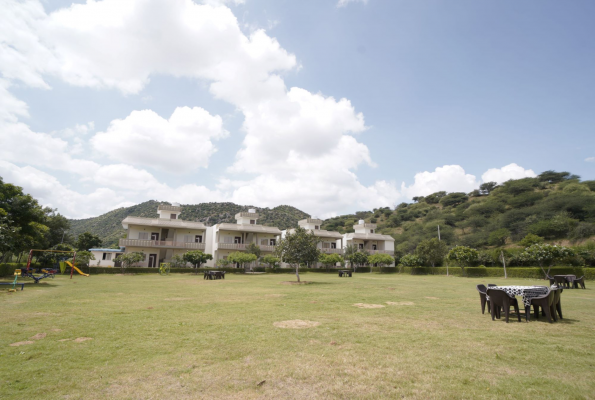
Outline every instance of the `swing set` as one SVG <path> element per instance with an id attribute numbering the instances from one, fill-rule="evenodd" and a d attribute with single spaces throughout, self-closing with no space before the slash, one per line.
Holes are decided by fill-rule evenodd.
<path id="1" fill-rule="evenodd" d="M 84 273 L 79 269 L 75 265 L 76 251 L 53 250 L 49 250 L 31 249 L 29 255 L 26 269 L 15 270 L 15 275 L 20 274 L 21 277 L 28 277 L 34 279 L 35 283 L 39 283 L 39 281 L 45 278 L 49 277 L 54 278 L 55 274 L 57 273 L 57 269 L 42 269 L 43 275 L 39 276 L 33 275 L 31 265 L 34 252 L 65 253 L 73 255 L 72 259 L 72 263 L 65 261 L 71 268 L 70 275 L 70 279 L 72 279 L 73 273 L 75 270 L 80 274 L 86 276 L 90 276 Z"/>

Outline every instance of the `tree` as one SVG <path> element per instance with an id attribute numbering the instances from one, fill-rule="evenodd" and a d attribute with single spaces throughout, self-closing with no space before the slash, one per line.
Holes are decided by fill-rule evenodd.
<path id="1" fill-rule="evenodd" d="M 350 256 L 349 260 L 350 262 L 354 267 L 354 271 L 355 271 L 357 266 L 364 266 L 368 261 L 368 254 L 363 252 L 358 251 Z"/>
<path id="2" fill-rule="evenodd" d="M 424 240 L 418 244 L 416 248 L 415 253 L 420 259 L 426 263 L 430 263 L 432 267 L 435 267 L 436 263 L 440 263 L 444 258 L 448 252 L 448 249 L 446 243 L 442 241 L 439 241 L 436 237 L 428 240 Z"/>
<path id="3" fill-rule="evenodd" d="M 400 264 L 407 267 L 417 267 L 421 266 L 424 262 L 417 256 L 412 254 L 408 254 L 400 258 Z"/>
<path id="4" fill-rule="evenodd" d="M 95 259 L 94 255 L 91 252 L 87 251 L 78 251 L 76 254 L 76 260 L 77 264 L 88 265 L 86 266 L 90 265 L 90 261 Z"/>
<path id="5" fill-rule="evenodd" d="M 449 206 L 455 206 L 464 203 L 468 201 L 468 197 L 465 193 L 459 192 L 454 192 L 456 193 L 451 193 L 443 197 L 439 200 L 439 203 L 446 207 Z"/>
<path id="6" fill-rule="evenodd" d="M 96 248 L 102 246 L 102 241 L 99 236 L 93 234 L 89 232 L 84 232 L 78 236 L 77 240 L 76 245 L 77 250 L 88 250 L 92 248 Z"/>
<path id="7" fill-rule="evenodd" d="M 43 252 L 37 253 L 36 261 L 42 265 L 48 266 L 65 260 L 71 259 L 74 253 L 74 249 L 71 245 L 67 244 L 57 244 L 50 249 L 69 253 L 61 253 Z M 77 254 L 77 261 L 78 259 L 78 252 Z"/>
<path id="8" fill-rule="evenodd" d="M 255 254 L 243 252 L 233 252 L 229 254 L 227 258 L 229 262 L 233 263 L 237 263 L 243 268 L 244 268 L 246 263 L 250 263 L 255 261 L 257 260 L 257 256 Z"/>
<path id="9" fill-rule="evenodd" d="M 447 195 L 445 191 L 440 191 L 431 194 L 425 197 L 425 202 L 429 204 L 435 204 L 439 203 L 440 199 Z"/>
<path id="10" fill-rule="evenodd" d="M 258 245 L 254 243 L 251 243 L 246 246 L 246 253 L 254 254 L 257 258 L 258 259 L 260 258 L 261 254 L 261 249 Z"/>
<path id="11" fill-rule="evenodd" d="M 552 245 L 548 244 L 535 244 L 525 249 L 525 250 L 520 256 L 529 261 L 537 262 L 545 276 L 544 279 L 547 279 L 554 261 L 564 258 L 574 256 L 575 252 L 571 249 L 563 246 Z M 547 273 L 544 269 L 544 265 L 548 266 Z"/>
<path id="12" fill-rule="evenodd" d="M 501 246 L 505 244 L 506 243 L 506 239 L 510 236 L 510 232 L 508 229 L 504 228 L 500 228 L 490 233 L 488 237 L 488 243 L 491 245 L 497 246 Z"/>
<path id="13" fill-rule="evenodd" d="M 183 268 L 187 267 L 187 262 L 184 260 L 183 255 L 177 254 L 173 256 L 170 263 L 172 269 L 173 268 Z"/>
<path id="14" fill-rule="evenodd" d="M 463 271 L 464 272 L 465 268 L 470 266 L 477 261 L 479 255 L 478 251 L 472 248 L 464 246 L 456 246 L 452 249 L 451 249 L 447 256 L 448 259 L 457 262 Z"/>
<path id="15" fill-rule="evenodd" d="M 392 265 L 394 261 L 395 261 L 393 257 L 387 254 L 386 254 L 379 253 L 368 256 L 367 260 L 368 264 L 373 265 L 377 265 L 380 267 L 386 266 L 388 265 Z"/>
<path id="16" fill-rule="evenodd" d="M 544 242 L 544 238 L 530 233 L 525 236 L 519 243 L 522 246 L 526 248 L 532 246 L 530 245 L 542 243 Z"/>
<path id="17" fill-rule="evenodd" d="M 50 247 L 63 243 L 73 244 L 73 237 L 67 233 L 70 228 L 70 223 L 67 218 L 57 212 L 57 210 L 47 207 L 43 210 L 46 215 L 44 224 L 49 228 L 49 230 L 46 235 L 46 245 Z M 89 248 L 76 248 L 79 250 L 88 250 Z"/>
<path id="18" fill-rule="evenodd" d="M 543 182 L 554 183 L 558 183 L 568 179 L 572 176 L 569 172 L 558 172 L 551 170 L 547 170 L 549 171 L 545 171 L 538 175 L 539 181 Z"/>
<path id="19" fill-rule="evenodd" d="M 129 253 L 124 253 L 118 258 L 119 262 L 120 260 L 122 273 L 124 274 L 127 268 L 129 268 L 133 265 L 138 263 L 144 260 L 145 258 L 145 254 L 141 252 L 131 252 Z"/>
<path id="20" fill-rule="evenodd" d="M 319 258 L 319 261 L 328 268 L 334 266 L 338 263 L 343 263 L 344 260 L 342 256 L 338 254 L 333 253 L 331 254 L 326 254 L 322 253 Z"/>
<path id="21" fill-rule="evenodd" d="M 192 264 L 196 271 L 205 263 L 209 260 L 213 259 L 212 255 L 204 253 L 198 250 L 187 251 L 187 252 L 183 254 L 182 259 L 186 262 Z"/>
<path id="22" fill-rule="evenodd" d="M 279 262 L 280 261 L 278 257 L 276 257 L 273 255 L 267 254 L 269 255 L 265 255 L 262 259 L 262 263 L 263 262 L 269 266 L 269 268 L 275 268 L 278 266 Z"/>
<path id="23" fill-rule="evenodd" d="M 281 261 L 295 266 L 297 281 L 300 282 L 299 269 L 299 264 L 308 264 L 316 262 L 319 258 L 320 252 L 317 247 L 317 245 L 320 240 L 313 232 L 307 232 L 303 227 L 297 227 L 293 233 L 289 233 L 277 244 L 275 252 Z"/>
<path id="24" fill-rule="evenodd" d="M 482 184 L 481 184 L 479 189 L 481 194 L 484 195 L 488 195 L 498 186 L 496 182 L 490 181 L 491 182 L 486 182 Z"/>

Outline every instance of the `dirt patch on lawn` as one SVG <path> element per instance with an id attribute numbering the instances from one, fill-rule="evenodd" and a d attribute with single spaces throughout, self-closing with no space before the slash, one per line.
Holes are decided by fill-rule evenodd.
<path id="1" fill-rule="evenodd" d="M 20 341 L 22 342 L 18 342 L 10 344 L 10 346 L 16 347 L 24 345 L 32 344 L 35 342 L 31 341 Z"/>
<path id="2" fill-rule="evenodd" d="M 436 300 L 440 299 L 437 297 L 424 297 L 427 299 Z"/>
<path id="3" fill-rule="evenodd" d="M 167 298 L 163 300 L 167 301 L 187 301 L 194 300 L 191 298 Z"/>
<path id="4" fill-rule="evenodd" d="M 73 340 L 71 339 L 62 339 L 58 340 L 58 342 L 63 342 Z"/>
<path id="5" fill-rule="evenodd" d="M 29 338 L 31 340 L 39 340 L 43 339 L 48 335 L 45 333 L 39 333 Z"/>
<path id="6" fill-rule="evenodd" d="M 61 332 L 62 330 L 63 329 L 56 328 L 51 330 L 54 332 Z"/>
<path id="7" fill-rule="evenodd" d="M 383 308 L 386 306 L 379 304 L 370 304 L 360 303 L 356 303 L 352 305 L 359 308 L 368 309 L 372 309 Z"/>
<path id="8" fill-rule="evenodd" d="M 321 324 L 320 322 L 304 320 L 289 320 L 285 321 L 281 321 L 272 323 L 275 327 L 287 329 L 303 329 L 315 327 Z"/>
<path id="9" fill-rule="evenodd" d="M 277 298 L 284 297 L 287 295 L 285 294 L 268 294 L 263 296 L 266 298 Z"/>
<path id="10" fill-rule="evenodd" d="M 81 337 L 74 339 L 74 342 L 79 343 L 90 340 L 93 340 L 93 338 L 87 337 Z"/>
<path id="11" fill-rule="evenodd" d="M 287 285 L 305 285 L 314 283 L 315 282 L 309 281 L 303 281 L 299 282 L 295 281 L 282 281 L 284 282 L 280 282 L 280 284 Z"/>
<path id="12" fill-rule="evenodd" d="M 387 302 L 385 303 L 389 305 L 400 306 L 413 306 L 414 304 L 413 302 L 405 301 L 403 302 Z"/>

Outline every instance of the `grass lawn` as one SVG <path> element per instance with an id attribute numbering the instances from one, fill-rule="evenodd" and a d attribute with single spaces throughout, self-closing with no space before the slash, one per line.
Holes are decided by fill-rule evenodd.
<path id="1" fill-rule="evenodd" d="M 353 278 L 339 278 L 335 275 L 308 273 L 301 278 L 315 283 L 298 286 L 283 285 L 279 282 L 296 279 L 293 275 L 229 275 L 225 281 L 204 281 L 202 276 L 178 275 L 97 276 L 47 279 L 38 285 L 28 284 L 23 292 L 11 293 L 0 287 L 0 399 L 198 398 L 283 398 L 300 399 L 335 398 L 396 398 L 417 399 L 440 398 L 498 398 L 595 399 L 595 294 L 587 281 L 588 290 L 565 290 L 561 297 L 565 320 L 550 325 L 542 319 L 528 323 L 492 321 L 488 314 L 482 315 L 475 285 L 488 280 L 437 276 L 355 274 Z M 320 325 L 302 329 L 276 328 L 275 322 L 304 319 Z M 545 284 L 536 280 L 490 278 L 489 284 Z M 385 305 L 381 308 L 357 308 L 354 303 Z M 10 344 L 23 341 L 34 342 L 14 348 Z M 29 338 L 41 333 L 47 336 L 37 340 Z M 93 339 L 76 342 L 77 337 Z"/>

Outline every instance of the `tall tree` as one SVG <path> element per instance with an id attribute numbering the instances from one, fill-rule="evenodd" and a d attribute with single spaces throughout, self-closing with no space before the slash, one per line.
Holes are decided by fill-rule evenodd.
<path id="1" fill-rule="evenodd" d="M 436 263 L 440 263 L 448 253 L 448 249 L 446 243 L 443 241 L 439 241 L 436 237 L 431 239 L 421 241 L 416 248 L 415 253 L 425 263 L 429 263 L 433 267 L 435 267 Z"/>
<path id="2" fill-rule="evenodd" d="M 457 262 L 463 271 L 464 272 L 465 268 L 473 265 L 477 260 L 479 256 L 478 251 L 472 248 L 464 246 L 457 246 L 449 251 L 447 258 L 450 260 Z"/>
<path id="3" fill-rule="evenodd" d="M 275 251 L 277 256 L 281 259 L 281 261 L 295 266 L 297 281 L 300 282 L 299 269 L 300 264 L 308 265 L 317 261 L 320 255 L 317 245 L 320 240 L 313 232 L 309 232 L 301 227 L 297 227 L 293 233 L 288 233 L 278 244 Z"/>
<path id="4" fill-rule="evenodd" d="M 76 244 L 76 248 L 81 251 L 86 250 L 93 248 L 100 247 L 102 244 L 102 240 L 96 235 L 92 234 L 89 232 L 84 232 L 78 236 Z"/>
<path id="5" fill-rule="evenodd" d="M 205 263 L 209 260 L 213 259 L 212 255 L 204 253 L 198 250 L 194 250 L 188 251 L 181 257 L 186 262 L 192 264 L 196 271 Z"/>

